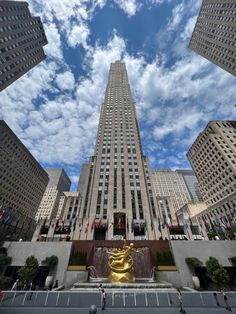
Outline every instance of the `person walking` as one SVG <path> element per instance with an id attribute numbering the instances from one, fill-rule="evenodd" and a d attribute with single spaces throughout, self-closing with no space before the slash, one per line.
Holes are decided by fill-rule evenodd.
<path id="1" fill-rule="evenodd" d="M 104 289 L 101 290 L 102 294 L 102 310 L 105 310 L 106 304 L 106 293 Z"/>
<path id="2" fill-rule="evenodd" d="M 228 299 L 223 289 L 221 289 L 220 292 L 222 295 L 226 306 L 226 310 L 231 311 L 232 311 L 232 310 L 228 303 Z"/>
<path id="3" fill-rule="evenodd" d="M 11 289 L 11 291 L 15 291 L 18 290 L 19 283 L 19 279 L 17 279 L 14 283 Z"/>
<path id="4" fill-rule="evenodd" d="M 177 292 L 178 290 L 178 296 L 180 307 L 180 312 L 184 314 L 186 314 L 186 312 L 184 308 L 183 309 L 183 304 L 182 295 L 180 290 L 178 287 Z"/>
<path id="5" fill-rule="evenodd" d="M 216 304 L 219 308 L 220 306 L 220 304 L 217 297 L 217 293 L 215 292 L 214 291 L 213 295 L 216 302 Z"/>

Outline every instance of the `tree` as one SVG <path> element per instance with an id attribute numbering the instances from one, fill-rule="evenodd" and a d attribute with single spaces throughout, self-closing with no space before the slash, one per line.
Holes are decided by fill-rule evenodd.
<path id="1" fill-rule="evenodd" d="M 192 273 L 195 273 L 195 268 L 203 265 L 202 264 L 202 263 L 198 258 L 194 257 L 189 257 L 185 259 L 186 262 Z"/>
<path id="2" fill-rule="evenodd" d="M 47 266 L 49 268 L 49 272 L 52 272 L 58 263 L 58 257 L 54 255 L 53 255 L 49 257 L 47 257 L 42 261 L 42 265 Z"/>
<path id="3" fill-rule="evenodd" d="M 212 257 L 210 257 L 208 261 L 206 263 L 207 268 L 207 272 L 212 281 L 216 284 L 219 288 L 225 285 L 229 282 L 229 275 L 227 271 L 221 266 L 216 258 Z"/>
<path id="4" fill-rule="evenodd" d="M 21 281 L 24 281 L 29 282 L 33 281 L 38 271 L 38 266 L 39 268 L 38 260 L 33 256 L 31 256 L 26 259 L 25 265 L 18 270 L 18 275 Z"/>

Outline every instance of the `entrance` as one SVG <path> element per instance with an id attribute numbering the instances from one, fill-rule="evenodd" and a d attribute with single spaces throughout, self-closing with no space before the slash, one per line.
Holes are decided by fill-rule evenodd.
<path id="1" fill-rule="evenodd" d="M 123 239 L 126 239 L 126 214 L 124 213 L 114 213 L 114 227 L 113 236 L 118 236 L 118 235 L 123 237 Z"/>

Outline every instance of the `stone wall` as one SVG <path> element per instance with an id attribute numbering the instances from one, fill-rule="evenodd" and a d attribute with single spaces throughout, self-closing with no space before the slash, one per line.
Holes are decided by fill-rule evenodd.
<path id="1" fill-rule="evenodd" d="M 230 257 L 236 256 L 236 241 L 171 241 L 171 246 L 175 261 L 181 281 L 181 286 L 187 286 L 193 288 L 192 280 L 192 276 L 188 267 L 185 261 L 186 257 L 197 257 L 202 262 L 205 267 L 207 261 L 211 255 L 212 256 L 218 259 L 219 263 L 223 266 L 231 266 L 231 265 L 228 259 Z"/>
<path id="2" fill-rule="evenodd" d="M 8 256 L 12 256 L 12 261 L 11 266 L 24 266 L 26 258 L 32 255 L 36 257 L 39 262 L 40 266 L 43 259 L 52 255 L 56 255 L 58 258 L 58 263 L 54 279 L 58 279 L 59 285 L 63 284 L 66 273 L 70 255 L 71 250 L 72 242 L 5 242 L 4 246 L 8 248 Z"/>

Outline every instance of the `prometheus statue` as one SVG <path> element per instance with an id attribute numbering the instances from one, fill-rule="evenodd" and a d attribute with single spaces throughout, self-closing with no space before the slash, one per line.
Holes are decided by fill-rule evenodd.
<path id="1" fill-rule="evenodd" d="M 132 251 L 139 252 L 141 252 L 139 250 L 134 248 L 134 244 L 130 242 L 130 245 L 124 245 L 122 249 L 118 249 L 116 248 L 112 249 L 112 252 L 109 252 L 110 256 L 108 261 L 111 271 L 108 280 L 112 283 L 124 283 L 135 282 L 134 270 L 133 265 L 133 260 L 131 255 Z"/>

